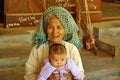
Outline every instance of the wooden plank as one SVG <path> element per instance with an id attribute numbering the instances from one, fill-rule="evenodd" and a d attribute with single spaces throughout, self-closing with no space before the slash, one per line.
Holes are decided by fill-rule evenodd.
<path id="1" fill-rule="evenodd" d="M 44 7 L 45 1 L 43 0 L 6 0 L 4 1 L 5 3 L 5 10 L 4 8 L 5 14 L 4 12 L 5 16 L 5 26 L 8 27 L 18 27 L 23 26 L 21 27 L 30 26 L 35 26 L 35 21 L 37 21 L 38 23 L 41 14 L 45 9 L 45 5 Z M 31 2 L 28 2 L 29 1 Z M 37 20 L 34 20 L 35 19 Z"/>
<path id="2" fill-rule="evenodd" d="M 88 5 L 87 3 L 89 11 L 96 11 L 100 10 L 101 6 L 101 0 L 87 0 Z M 85 0 L 80 0 L 82 10 L 85 11 L 86 10 L 85 7 Z"/>
<path id="3" fill-rule="evenodd" d="M 101 21 L 102 15 L 102 11 L 90 11 L 88 12 L 90 15 L 91 22 L 97 22 Z M 85 19 L 86 17 L 86 13 L 87 12 L 83 11 L 81 12 L 82 16 L 84 16 Z"/>
<path id="4" fill-rule="evenodd" d="M 43 0 L 30 0 L 30 3 L 29 1 L 28 3 L 29 0 L 5 0 L 5 14 L 12 13 L 30 13 L 31 11 L 30 7 L 31 9 L 32 7 L 33 12 L 40 13 L 44 11 L 45 10 L 44 5 L 45 4 Z M 40 6 L 40 4 L 41 4 L 41 5 Z"/>
<path id="5" fill-rule="evenodd" d="M 6 14 L 6 16 L 5 27 L 9 28 L 14 27 L 25 27 L 32 26 L 36 26 L 36 22 L 38 24 L 41 14 L 42 13 L 38 13 L 34 14 L 34 16 L 30 13 L 28 14 Z"/>
<path id="6" fill-rule="evenodd" d="M 46 0 L 46 6 L 47 8 L 51 6 L 61 6 L 65 8 L 72 13 L 75 13 L 76 8 L 75 4 L 76 0 Z"/>

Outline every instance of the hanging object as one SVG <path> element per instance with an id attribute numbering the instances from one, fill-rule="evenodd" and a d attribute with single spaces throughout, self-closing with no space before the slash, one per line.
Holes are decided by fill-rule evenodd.
<path id="1" fill-rule="evenodd" d="M 92 47 L 90 47 L 94 54 L 97 55 L 99 54 L 98 50 L 95 44 L 95 41 L 94 36 L 91 31 L 90 28 L 91 30 L 92 24 L 91 26 L 91 21 L 89 11 L 87 0 L 83 0 L 85 1 L 85 5 L 86 17 L 86 25 L 89 31 L 89 33 L 88 34 L 91 46 Z"/>
<path id="2" fill-rule="evenodd" d="M 92 49 L 91 48 L 90 40 L 89 37 L 85 37 L 85 41 L 84 39 L 85 43 L 85 48 L 88 50 Z"/>
<path id="3" fill-rule="evenodd" d="M 79 0 L 76 0 L 76 22 L 79 27 L 81 26 L 81 8 Z"/>
<path id="4" fill-rule="evenodd" d="M 76 0 L 77 4 L 76 5 L 76 17 L 77 15 L 76 20 L 76 22 L 80 28 L 80 25 L 83 30 L 87 35 L 84 40 L 86 49 L 91 50 L 92 50 L 95 55 L 98 55 L 99 53 L 97 48 L 95 44 L 95 41 L 94 36 L 91 31 L 92 30 L 90 30 L 92 26 L 91 22 L 90 13 L 89 12 L 87 0 L 84 0 L 85 6 L 85 15 L 81 13 L 82 9 L 81 10 L 80 0 Z"/>
<path id="5" fill-rule="evenodd" d="M 76 0 L 76 5 L 75 3 L 76 7 L 76 18 L 75 19 L 77 24 L 79 28 L 78 34 L 80 42 L 81 41 L 82 42 L 83 41 L 81 36 L 82 36 L 81 32 L 82 34 L 81 29 L 82 31 L 81 26 L 81 15 L 80 11 L 81 13 L 81 8 L 79 0 Z"/>

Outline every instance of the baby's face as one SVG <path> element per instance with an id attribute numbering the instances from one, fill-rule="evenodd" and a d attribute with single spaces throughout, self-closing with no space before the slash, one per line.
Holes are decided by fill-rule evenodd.
<path id="1" fill-rule="evenodd" d="M 65 65 L 66 63 L 66 55 L 64 54 L 59 55 L 57 54 L 53 54 L 55 55 L 51 56 L 50 61 L 52 66 L 57 67 L 61 67 Z"/>

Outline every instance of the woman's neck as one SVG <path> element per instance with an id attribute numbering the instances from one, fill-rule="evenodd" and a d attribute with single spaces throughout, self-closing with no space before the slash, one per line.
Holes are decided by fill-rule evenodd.
<path id="1" fill-rule="evenodd" d="M 61 43 L 62 45 L 62 41 L 58 42 L 54 42 L 48 41 L 49 47 L 53 44 L 56 43 Z"/>

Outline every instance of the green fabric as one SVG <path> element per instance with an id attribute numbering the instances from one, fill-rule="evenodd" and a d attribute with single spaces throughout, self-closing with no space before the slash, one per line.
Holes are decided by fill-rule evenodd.
<path id="1" fill-rule="evenodd" d="M 47 41 L 47 37 L 44 31 L 45 31 L 47 24 L 51 17 L 56 16 L 57 16 L 64 27 L 65 31 L 63 40 L 68 41 L 72 43 L 77 47 L 81 46 L 80 41 L 78 37 L 77 30 L 78 32 L 78 27 L 74 20 L 72 16 L 65 8 L 58 6 L 52 6 L 50 7 L 46 10 L 45 10 L 41 16 L 38 28 L 34 36 L 33 43 L 38 45 L 38 47 L 42 44 Z"/>

